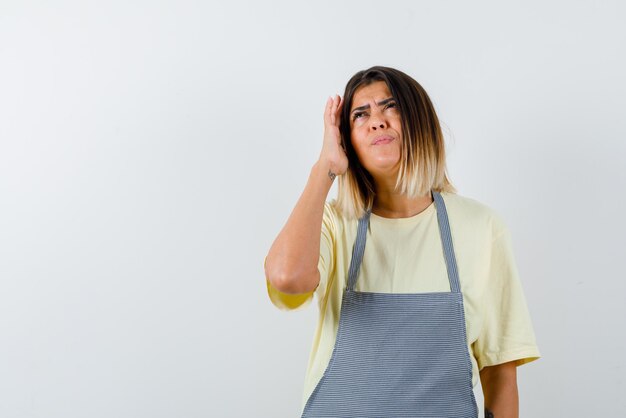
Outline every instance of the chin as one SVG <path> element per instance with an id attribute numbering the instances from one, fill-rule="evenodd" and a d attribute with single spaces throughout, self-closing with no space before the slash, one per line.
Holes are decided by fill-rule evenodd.
<path id="1" fill-rule="evenodd" d="M 370 164 L 373 169 L 381 170 L 385 171 L 399 167 L 400 163 L 400 158 L 396 156 L 397 157 L 390 157 L 388 158 L 382 157 L 375 160 Z"/>
<path id="2" fill-rule="evenodd" d="M 396 176 L 399 169 L 399 161 L 395 161 L 383 162 L 365 167 L 372 175 L 381 176 Z"/>

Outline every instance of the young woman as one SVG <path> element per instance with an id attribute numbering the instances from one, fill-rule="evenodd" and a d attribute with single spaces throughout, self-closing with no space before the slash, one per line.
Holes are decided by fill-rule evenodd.
<path id="1" fill-rule="evenodd" d="M 514 259 L 509 231 L 500 216 L 484 204 L 457 194 L 446 174 L 445 144 L 432 102 L 420 84 L 403 72 L 391 68 L 377 66 L 357 73 L 348 81 L 343 99 L 337 96 L 328 100 L 324 116 L 325 130 L 321 155 L 313 167 L 305 189 L 265 259 L 265 271 L 270 299 L 278 308 L 293 309 L 303 306 L 316 296 L 320 315 L 305 380 L 302 417 L 478 417 L 473 388 L 480 378 L 484 394 L 485 416 L 518 417 L 517 367 L 540 357 Z M 334 179 L 338 181 L 338 199 L 325 202 Z"/>

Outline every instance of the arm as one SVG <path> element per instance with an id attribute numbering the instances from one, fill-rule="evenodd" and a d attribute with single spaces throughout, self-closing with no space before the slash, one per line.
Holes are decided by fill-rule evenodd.
<path id="1" fill-rule="evenodd" d="M 327 101 L 324 117 L 325 129 L 323 145 L 319 160 L 313 166 L 306 186 L 285 225 L 273 243 L 266 258 L 265 267 L 265 275 L 272 285 L 281 292 L 295 294 L 311 292 L 317 287 L 320 277 L 318 266 L 320 254 L 320 238 L 325 201 L 335 176 L 342 174 L 347 170 L 348 160 L 341 146 L 341 136 L 339 130 L 339 114 L 341 110 L 341 99 L 337 96 Z"/>
<path id="2" fill-rule="evenodd" d="M 514 361 L 498 365 L 485 367 L 480 372 L 480 378 L 484 396 L 485 418 L 519 418 L 519 406 L 516 367 L 516 362 Z"/>

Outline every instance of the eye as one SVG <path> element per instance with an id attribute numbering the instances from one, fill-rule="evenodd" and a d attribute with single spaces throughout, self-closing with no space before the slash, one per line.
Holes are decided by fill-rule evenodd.
<path id="1" fill-rule="evenodd" d="M 393 108 L 397 107 L 397 106 L 395 102 L 391 102 L 387 104 L 386 107 L 387 108 Z"/>
<path id="2" fill-rule="evenodd" d="M 357 112 L 353 114 L 353 118 L 352 119 L 353 121 L 359 118 L 365 114 L 364 112 Z"/>

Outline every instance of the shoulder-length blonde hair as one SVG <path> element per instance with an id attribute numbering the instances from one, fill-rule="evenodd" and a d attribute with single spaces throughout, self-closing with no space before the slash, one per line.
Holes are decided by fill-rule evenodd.
<path id="1" fill-rule="evenodd" d="M 410 198 L 426 195 L 432 191 L 456 193 L 456 190 L 449 180 L 446 173 L 445 144 L 439 121 L 433 106 L 426 92 L 420 84 L 408 75 L 396 69 L 380 66 L 375 66 L 365 70 L 357 72 L 347 83 L 344 94 L 340 125 L 343 146 L 346 152 L 349 163 L 348 171 L 339 177 L 337 199 L 332 202 L 335 208 L 348 218 L 360 218 L 367 210 L 371 210 L 376 194 L 374 181 L 370 174 L 361 164 L 351 142 L 350 113 L 355 92 L 360 88 L 377 81 L 385 81 L 399 109 L 402 122 L 401 164 L 396 182 L 396 190 Z"/>

